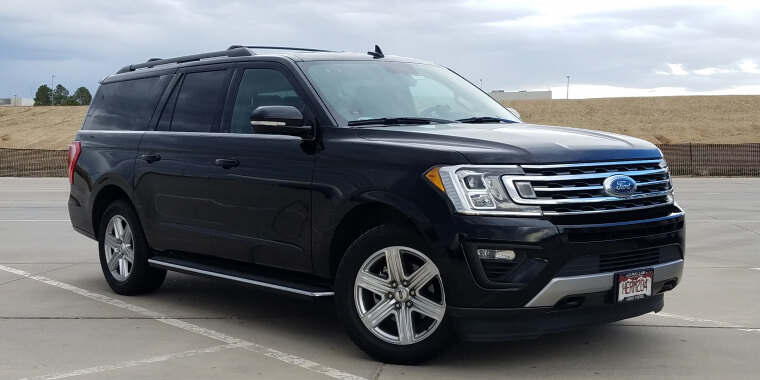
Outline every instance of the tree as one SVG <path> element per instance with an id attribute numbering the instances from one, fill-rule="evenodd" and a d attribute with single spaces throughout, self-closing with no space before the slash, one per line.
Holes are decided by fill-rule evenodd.
<path id="1" fill-rule="evenodd" d="M 41 85 L 38 89 L 35 96 L 34 101 L 34 106 L 47 106 L 51 105 L 51 88 L 46 85 Z"/>
<path id="2" fill-rule="evenodd" d="M 85 87 L 79 87 L 70 98 L 73 100 L 75 105 L 90 105 L 92 98 L 90 91 Z"/>
<path id="3" fill-rule="evenodd" d="M 53 92 L 53 105 L 65 105 L 66 101 L 69 96 L 69 92 L 65 87 L 60 84 L 59 85 L 58 84 Z"/>

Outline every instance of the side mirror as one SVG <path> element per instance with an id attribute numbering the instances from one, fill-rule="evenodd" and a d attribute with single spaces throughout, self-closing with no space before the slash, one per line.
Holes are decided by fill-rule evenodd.
<path id="1" fill-rule="evenodd" d="M 521 117 L 519 113 L 519 112 L 512 108 L 509 108 L 508 106 L 507 110 L 515 116 L 522 121 Z"/>
<path id="2" fill-rule="evenodd" d="M 253 129 L 256 133 L 269 134 L 276 134 L 296 136 L 306 136 L 312 132 L 312 127 L 308 126 L 303 126 L 304 120 L 303 116 L 299 110 L 292 106 L 260 106 L 253 111 L 250 116 L 250 123 Z"/>

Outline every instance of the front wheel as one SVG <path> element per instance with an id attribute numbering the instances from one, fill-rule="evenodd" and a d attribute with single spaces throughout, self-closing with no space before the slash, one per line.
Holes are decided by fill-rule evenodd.
<path id="1" fill-rule="evenodd" d="M 339 316 L 352 340 L 365 352 L 383 362 L 398 364 L 417 364 L 434 358 L 450 346 L 452 334 L 446 311 L 444 285 L 438 268 L 431 258 L 426 255 L 427 245 L 411 226 L 398 224 L 378 226 L 364 234 L 352 244 L 340 264 L 336 278 L 336 302 Z"/>
<path id="2" fill-rule="evenodd" d="M 148 266 L 148 261 L 151 251 L 146 240 L 137 215 L 129 203 L 122 200 L 117 200 L 110 204 L 105 211 L 101 220 L 98 236 L 99 255 L 102 270 L 107 281 L 112 290 L 118 294 L 127 295 L 134 295 L 151 292 L 159 288 L 165 279 L 166 271 Z"/>

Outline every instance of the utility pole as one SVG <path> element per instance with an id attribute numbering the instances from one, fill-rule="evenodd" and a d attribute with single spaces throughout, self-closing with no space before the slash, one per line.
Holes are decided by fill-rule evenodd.
<path id="1" fill-rule="evenodd" d="M 482 91 L 483 85 L 483 81 L 484 80 L 480 79 L 480 87 Z"/>
<path id="2" fill-rule="evenodd" d="M 55 75 L 52 75 L 51 80 L 51 105 L 54 105 L 54 94 L 53 96 L 54 90 L 54 81 Z"/>
<path id="3" fill-rule="evenodd" d="M 14 94 L 14 101 L 13 106 L 18 106 L 17 96 L 18 95 Z"/>
<path id="4" fill-rule="evenodd" d="M 570 77 L 568 74 L 567 79 L 567 98 L 569 101 L 569 89 L 570 81 Z"/>

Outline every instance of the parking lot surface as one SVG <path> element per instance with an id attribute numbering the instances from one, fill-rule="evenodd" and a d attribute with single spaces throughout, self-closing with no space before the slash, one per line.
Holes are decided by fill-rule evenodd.
<path id="1" fill-rule="evenodd" d="M 460 343 L 442 357 L 419 367 L 385 365 L 372 360 L 352 344 L 339 325 L 331 303 L 280 297 L 244 287 L 170 272 L 163 287 L 153 294 L 128 298 L 112 293 L 103 278 L 97 258 L 97 243 L 73 231 L 67 214 L 68 180 L 0 178 L 0 379 L 136 379 L 253 379 L 349 379 L 604 378 L 755 378 L 760 371 L 760 191 L 760 178 L 675 179 L 677 202 L 687 210 L 687 249 L 684 281 L 667 296 L 664 311 L 604 326 L 545 336 L 535 340 L 483 344 Z"/>

